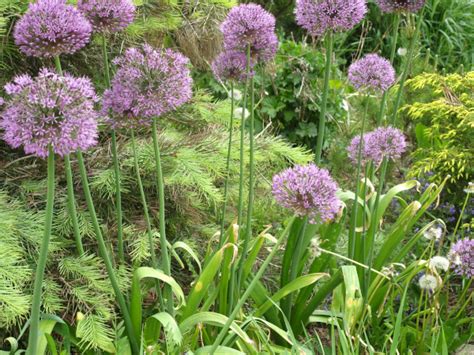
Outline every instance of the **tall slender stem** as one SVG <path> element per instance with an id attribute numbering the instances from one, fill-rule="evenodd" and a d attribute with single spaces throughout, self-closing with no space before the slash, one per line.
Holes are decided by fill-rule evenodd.
<path id="1" fill-rule="evenodd" d="M 150 252 L 152 265 L 155 269 L 158 267 L 155 250 L 155 247 L 153 239 L 152 227 L 148 209 L 148 204 L 146 198 L 140 173 L 139 164 L 137 155 L 135 134 L 133 129 L 131 129 L 132 147 L 133 154 L 134 158 L 134 164 L 136 175 L 137 183 L 139 188 L 141 201 L 144 213 L 147 230 Z"/>
<path id="2" fill-rule="evenodd" d="M 400 14 L 396 12 L 393 25 L 393 32 L 391 38 L 392 39 L 390 57 L 390 62 L 393 66 L 397 46 L 398 36 L 400 24 Z M 377 126 L 381 125 L 385 112 L 386 104 L 388 97 L 388 89 L 383 94 L 381 102 L 379 114 L 377 118 Z"/>
<path id="3" fill-rule="evenodd" d="M 418 21 L 416 25 L 415 30 L 409 44 L 405 66 L 402 73 L 399 84 L 395 103 L 392 116 L 391 123 L 393 125 L 395 125 L 398 114 L 398 110 L 400 106 L 403 94 L 404 86 L 409 73 L 414 56 L 415 45 L 420 31 L 423 16 L 424 12 L 424 7 L 421 11 Z"/>
<path id="4" fill-rule="evenodd" d="M 467 191 L 465 200 L 464 202 L 458 219 L 454 230 L 452 234 L 452 235 L 454 239 L 461 223 L 464 213 L 466 207 L 470 197 L 470 192 L 468 192 Z M 452 240 L 454 240 L 453 238 Z"/>
<path id="5" fill-rule="evenodd" d="M 154 117 L 152 127 L 152 134 L 154 150 L 157 185 L 157 190 L 159 201 L 159 218 L 160 240 L 162 263 L 162 269 L 169 277 L 171 274 L 171 269 L 170 260 L 167 247 L 166 229 L 165 212 L 164 182 L 163 177 L 160 148 L 158 143 L 157 122 L 157 118 Z M 164 295 L 167 300 L 167 312 L 174 315 L 173 300 L 170 286 L 165 286 L 164 291 Z"/>
<path id="6" fill-rule="evenodd" d="M 228 145 L 226 165 L 226 173 L 224 185 L 224 198 L 221 217 L 220 237 L 219 242 L 219 249 L 221 248 L 224 242 L 224 236 L 225 218 L 227 205 L 228 195 L 228 187 L 230 175 L 230 166 L 232 146 L 233 139 L 234 113 L 234 83 L 232 80 L 231 85 L 231 109 L 229 127 Z"/>
<path id="7" fill-rule="evenodd" d="M 327 105 L 329 89 L 329 82 L 331 71 L 332 60 L 333 44 L 333 36 L 332 32 L 328 32 L 326 36 L 326 59 L 324 77 L 324 84 L 323 88 L 321 105 L 320 109 L 319 126 L 317 134 L 316 159 L 316 164 L 319 164 L 321 162 L 325 131 L 327 110 Z"/>
<path id="8" fill-rule="evenodd" d="M 231 325 L 235 319 L 238 313 L 250 295 L 257 283 L 260 279 L 270 263 L 278 251 L 281 245 L 288 234 L 288 233 L 293 223 L 294 217 L 287 226 L 273 247 L 271 251 L 244 292 L 224 325 L 221 329 L 218 335 L 209 352 L 210 354 L 214 354 L 218 346 L 219 346 L 226 335 Z"/>
<path id="9" fill-rule="evenodd" d="M 47 260 L 49 244 L 51 235 L 53 217 L 55 184 L 55 171 L 54 152 L 52 147 L 50 144 L 48 151 L 48 155 L 47 192 L 47 199 L 45 215 L 45 224 L 43 240 L 40 248 L 40 252 L 36 270 L 32 306 L 30 320 L 30 327 L 28 343 L 27 355 L 35 355 L 39 353 L 37 348 L 38 344 L 39 330 L 40 314 L 42 290 L 45 269 Z"/>
<path id="10" fill-rule="evenodd" d="M 67 205 L 73 229 L 77 251 L 80 255 L 84 254 L 84 250 L 83 246 L 82 239 L 79 229 L 77 215 L 76 204 L 75 200 L 73 180 L 72 175 L 72 171 L 70 159 L 70 155 L 68 153 L 64 158 L 66 175 L 67 185 Z"/>
<path id="11" fill-rule="evenodd" d="M 139 349 L 137 340 L 131 320 L 129 310 L 125 301 L 124 295 L 122 294 L 105 242 L 103 238 L 101 227 L 98 220 L 91 194 L 85 165 L 82 152 L 78 150 L 77 155 L 82 183 L 85 197 L 88 209 L 91 216 L 93 226 L 98 244 L 100 254 L 104 262 L 108 276 L 114 292 L 125 323 L 126 330 L 128 334 L 133 353 L 138 355 Z"/>
<path id="12" fill-rule="evenodd" d="M 71 221 L 77 250 L 80 255 L 84 254 L 84 250 L 83 246 L 82 239 L 79 229 L 77 217 L 76 203 L 75 198 L 73 180 L 72 175 L 72 171 L 70 159 L 70 155 L 68 153 L 64 158 L 65 170 L 66 174 L 67 190 L 67 207 Z M 62 67 L 59 56 L 55 56 L 54 60 L 57 72 L 61 75 L 63 74 Z"/>
<path id="13" fill-rule="evenodd" d="M 122 209 L 121 186 L 121 180 L 120 167 L 118 159 L 117 142 L 116 132 L 112 128 L 111 135 L 111 139 L 112 159 L 114 168 L 115 184 L 115 207 L 116 211 L 117 233 L 118 253 L 122 265 L 125 261 L 123 235 L 123 216 Z M 109 88 L 111 84 L 110 66 L 108 57 L 107 46 L 107 39 L 104 34 L 102 37 L 102 50 L 104 69 L 104 78 L 106 87 Z"/>
<path id="14" fill-rule="evenodd" d="M 249 183 L 248 200 L 247 215 L 244 238 L 238 269 L 237 292 L 239 292 L 241 284 L 242 284 L 243 266 L 247 256 L 249 244 L 252 233 L 252 220 L 254 199 L 255 179 L 254 145 L 255 136 L 254 135 L 255 116 L 254 109 L 255 104 L 254 85 L 254 80 L 253 76 L 250 80 L 250 111 L 249 134 Z"/>
<path id="15" fill-rule="evenodd" d="M 355 239 L 356 235 L 356 229 L 358 209 L 358 199 L 360 192 L 360 178 L 362 163 L 362 158 L 363 140 L 364 136 L 367 113 L 368 111 L 369 97 L 367 94 L 364 98 L 365 100 L 364 111 L 362 119 L 362 122 L 358 152 L 356 176 L 356 188 L 353 207 L 351 217 L 349 233 L 348 246 L 349 247 L 348 254 L 350 258 L 355 258 L 356 246 L 357 243 Z"/>
<path id="16" fill-rule="evenodd" d="M 250 50 L 250 46 L 247 46 L 246 71 L 247 75 L 244 89 L 241 118 L 240 143 L 239 185 L 238 214 L 237 225 L 239 226 L 238 237 L 238 243 L 240 240 L 242 235 L 244 195 L 244 177 L 245 163 L 244 158 L 245 154 L 245 128 L 246 114 L 248 90 L 249 84 L 251 55 Z M 235 263 L 232 267 L 231 278 L 229 285 L 229 308 L 233 307 L 234 299 L 234 292 L 238 282 L 238 277 L 235 271 Z"/>

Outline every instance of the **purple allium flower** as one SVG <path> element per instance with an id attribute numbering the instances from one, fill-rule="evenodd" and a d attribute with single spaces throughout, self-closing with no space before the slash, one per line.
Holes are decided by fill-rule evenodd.
<path id="1" fill-rule="evenodd" d="M 104 93 L 103 102 L 104 115 L 109 113 L 112 118 L 109 123 L 115 128 L 146 124 L 151 124 L 151 120 L 176 109 L 191 99 L 192 95 L 192 80 L 188 66 L 190 60 L 181 54 L 170 49 L 162 50 L 157 50 L 146 44 L 141 48 L 129 48 L 124 55 L 114 61 L 118 68 L 112 82 L 112 87 Z"/>
<path id="2" fill-rule="evenodd" d="M 348 72 L 349 80 L 353 86 L 359 89 L 378 91 L 385 91 L 393 85 L 395 81 L 395 71 L 389 61 L 382 57 L 376 54 L 369 54 L 361 59 L 356 61 L 350 65 Z"/>
<path id="3" fill-rule="evenodd" d="M 0 113 L 0 126 L 4 131 L 3 139 L 10 145 L 15 148 L 22 146 L 27 154 L 34 154 L 43 158 L 48 155 L 48 147 L 51 143 L 55 153 L 63 156 L 79 149 L 85 150 L 97 143 L 97 121 L 98 115 L 94 108 L 94 103 L 98 100 L 91 82 L 88 78 L 76 78 L 66 73 L 62 76 L 43 67 L 36 78 L 32 78 L 28 75 L 21 75 L 5 86 L 5 90 L 10 97 L 7 101 L 4 111 Z"/>
<path id="4" fill-rule="evenodd" d="M 242 52 L 236 51 L 225 51 L 218 55 L 212 64 L 212 69 L 215 77 L 221 80 L 245 81 L 249 77 L 255 75 L 253 70 L 254 64 L 251 59 L 250 64 L 249 72 L 247 75 L 247 59 L 246 55 Z"/>
<path id="5" fill-rule="evenodd" d="M 231 9 L 221 27 L 221 31 L 224 37 L 224 48 L 228 51 L 237 50 L 246 53 L 249 45 L 252 58 L 257 61 L 270 61 L 275 56 L 278 46 L 278 40 L 275 31 L 275 20 L 274 16 L 265 10 L 259 5 L 253 4 L 242 4 Z"/>
<path id="6" fill-rule="evenodd" d="M 384 157 L 388 159 L 394 160 L 401 157 L 401 155 L 405 152 L 407 144 L 404 134 L 398 129 L 389 126 L 387 127 L 380 127 L 368 133 L 363 136 L 363 141 L 361 157 L 362 164 L 365 165 L 368 161 L 372 161 L 377 165 L 381 163 Z M 360 136 L 355 136 L 348 148 L 349 156 L 353 163 L 357 164 L 359 151 Z"/>
<path id="7" fill-rule="evenodd" d="M 455 273 L 461 276 L 464 276 L 468 278 L 474 278 L 474 240 L 466 238 L 458 241 L 452 246 L 448 256 L 451 262 L 451 266 Z"/>
<path id="8" fill-rule="evenodd" d="M 92 30 L 92 26 L 82 13 L 73 6 L 66 4 L 66 0 L 41 0 L 30 4 L 27 11 L 16 24 L 14 32 L 15 43 L 17 44 L 22 52 L 29 56 L 42 57 L 54 57 L 63 54 L 71 54 L 75 52 L 86 45 L 89 41 Z"/>
<path id="9" fill-rule="evenodd" d="M 425 4 L 425 0 L 376 0 L 377 3 L 381 10 L 386 13 L 401 12 L 416 12 L 422 8 Z"/>
<path id="10" fill-rule="evenodd" d="M 311 36 L 316 37 L 322 36 L 328 31 L 336 32 L 340 31 L 349 30 L 361 22 L 367 12 L 367 8 L 365 0 L 297 0 L 295 12 L 297 24 L 307 30 Z"/>
<path id="11" fill-rule="evenodd" d="M 117 32 L 127 27 L 134 19 L 135 7 L 130 0 L 78 0 L 77 7 L 87 18 L 92 24 L 94 31 L 99 32 L 108 32 L 110 33 Z"/>
<path id="12" fill-rule="evenodd" d="M 326 169 L 319 168 L 313 164 L 309 164 L 304 166 L 296 166 L 283 171 L 273 177 L 273 194 L 278 203 L 286 208 L 292 209 L 297 216 L 307 216 L 310 223 L 315 223 L 331 221 L 335 218 L 340 210 L 341 204 L 336 195 L 338 185 L 332 178 Z"/>

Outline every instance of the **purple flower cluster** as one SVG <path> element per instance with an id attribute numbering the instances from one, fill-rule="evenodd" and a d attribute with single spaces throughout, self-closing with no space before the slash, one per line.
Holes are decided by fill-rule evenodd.
<path id="1" fill-rule="evenodd" d="M 451 262 L 451 266 L 456 274 L 470 278 L 474 278 L 474 240 L 466 238 L 458 241 L 452 246 L 448 256 Z"/>
<path id="2" fill-rule="evenodd" d="M 426 0 L 376 0 L 377 4 L 384 13 L 403 12 L 416 12 L 421 9 L 424 5 Z"/>
<path id="3" fill-rule="evenodd" d="M 43 67 L 35 78 L 25 75 L 18 76 L 10 83 L 5 86 L 5 90 L 10 97 L 3 112 L 0 113 L 0 126 L 4 131 L 3 139 L 14 148 L 23 146 L 26 153 L 33 154 L 43 158 L 48 155 L 48 146 L 52 145 L 54 152 L 60 155 L 65 155 L 80 149 L 85 150 L 97 143 L 97 113 L 94 109 L 94 105 L 97 99 L 93 86 L 90 80 L 86 78 L 77 78 L 67 74 L 61 76 Z"/>
<path id="4" fill-rule="evenodd" d="M 270 61 L 275 56 L 278 46 L 278 40 L 275 31 L 275 20 L 274 16 L 265 10 L 259 5 L 252 4 L 242 4 L 231 9 L 227 17 L 220 27 L 224 37 L 224 47 L 226 51 L 238 51 L 246 54 L 249 45 L 252 58 L 256 61 Z"/>
<path id="5" fill-rule="evenodd" d="M 83 47 L 88 43 L 92 30 L 92 26 L 80 11 L 73 6 L 66 4 L 66 0 L 40 0 L 30 4 L 27 11 L 16 24 L 14 32 L 15 43 L 19 46 L 20 50 L 27 55 L 38 57 L 53 57 L 63 54 L 71 54 Z"/>
<path id="6" fill-rule="evenodd" d="M 395 81 L 395 71 L 389 61 L 382 57 L 376 54 L 369 54 L 361 59 L 356 61 L 350 65 L 348 72 L 349 80 L 356 89 L 361 89 L 377 91 L 385 91 L 393 85 Z"/>
<path id="7" fill-rule="evenodd" d="M 336 32 L 339 31 L 349 30 L 361 22 L 367 12 L 367 8 L 365 0 L 297 0 L 295 12 L 297 24 L 307 30 L 311 36 L 318 37 L 323 35 L 328 31 Z"/>
<path id="8" fill-rule="evenodd" d="M 295 214 L 302 217 L 306 215 L 309 219 L 310 223 L 328 222 L 334 219 L 340 210 L 341 204 L 336 195 L 338 186 L 326 169 L 322 169 L 313 164 L 303 166 L 296 166 L 283 171 L 273 177 L 273 194 L 278 203 L 284 207 L 293 210 Z"/>
<path id="9" fill-rule="evenodd" d="M 92 24 L 94 31 L 99 32 L 106 32 L 110 33 L 117 32 L 127 27 L 134 20 L 135 7 L 130 0 L 78 0 L 77 5 L 79 9 L 87 18 Z"/>
<path id="10" fill-rule="evenodd" d="M 405 137 L 401 130 L 389 126 L 387 127 L 380 127 L 370 132 L 366 133 L 363 137 L 361 155 L 362 164 L 364 165 L 370 161 L 372 161 L 377 165 L 381 163 L 384 157 L 385 158 L 394 160 L 400 157 L 405 152 L 407 144 Z M 353 163 L 357 164 L 360 144 L 360 136 L 355 136 L 348 148 L 349 156 Z"/>
<path id="11" fill-rule="evenodd" d="M 170 49 L 159 51 L 146 44 L 141 48 L 129 48 L 124 55 L 114 60 L 117 70 L 112 82 L 112 87 L 104 93 L 103 102 L 104 114 L 110 114 L 111 118 L 109 122 L 113 127 L 119 128 L 151 123 L 151 119 L 170 112 L 190 100 L 192 96 L 192 80 L 188 66 L 190 60 L 181 54 Z"/>
<path id="12" fill-rule="evenodd" d="M 225 51 L 218 55 L 212 64 L 212 69 L 215 76 L 218 80 L 245 81 L 249 77 L 255 75 L 253 70 L 254 64 L 252 60 L 250 63 L 249 72 L 247 75 L 247 59 L 246 55 L 242 52 L 236 51 Z"/>

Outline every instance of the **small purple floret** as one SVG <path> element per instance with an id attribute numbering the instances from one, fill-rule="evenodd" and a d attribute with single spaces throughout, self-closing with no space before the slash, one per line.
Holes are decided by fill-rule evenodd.
<path id="1" fill-rule="evenodd" d="M 3 139 L 10 145 L 15 148 L 22 146 L 27 154 L 33 154 L 43 158 L 48 157 L 48 148 L 51 143 L 55 153 L 63 156 L 79 149 L 86 150 L 97 143 L 97 123 L 98 115 L 93 106 L 98 100 L 91 82 L 88 78 L 77 78 L 68 74 L 60 75 L 43 67 L 37 77 L 33 78 L 28 75 L 21 75 L 5 86 L 5 90 L 10 97 L 6 102 L 4 110 L 0 114 L 0 127 L 4 130 Z"/>
<path id="2" fill-rule="evenodd" d="M 463 276 L 469 278 L 474 278 L 474 240 L 465 238 L 458 241 L 452 246 L 448 256 L 451 262 L 451 267 L 457 275 Z"/>
<path id="3" fill-rule="evenodd" d="M 367 8 L 365 0 L 297 0 L 295 12 L 297 24 L 307 30 L 310 35 L 314 37 L 318 37 L 323 35 L 329 31 L 333 32 L 346 31 L 351 29 L 361 22 L 367 12 Z"/>
<path id="4" fill-rule="evenodd" d="M 242 4 L 231 9 L 221 27 L 221 31 L 224 37 L 224 48 L 228 51 L 239 51 L 246 54 L 249 45 L 252 58 L 256 61 L 266 62 L 273 59 L 278 48 L 278 39 L 275 32 L 275 17 L 259 5 L 252 4 Z"/>
<path id="5" fill-rule="evenodd" d="M 416 12 L 421 9 L 424 5 L 426 0 L 376 0 L 376 2 L 382 11 L 382 12 L 386 13 L 403 12 Z"/>
<path id="6" fill-rule="evenodd" d="M 66 0 L 41 0 L 30 4 L 27 11 L 16 24 L 14 32 L 15 43 L 17 44 L 22 52 L 29 56 L 42 57 L 54 57 L 63 54 L 72 54 L 86 45 L 89 41 L 92 30 L 92 26 L 82 13 L 73 6 L 66 4 Z"/>
<path id="7" fill-rule="evenodd" d="M 364 134 L 361 157 L 361 161 L 363 165 L 367 164 L 369 161 L 373 161 L 377 165 L 381 163 L 384 157 L 385 158 L 393 160 L 400 158 L 405 151 L 408 144 L 402 131 L 389 125 L 388 127 L 380 127 L 368 133 Z M 357 164 L 359 151 L 360 136 L 356 136 L 352 140 L 348 148 L 349 157 L 354 164 Z"/>
<path id="8" fill-rule="evenodd" d="M 296 215 L 302 217 L 308 217 L 310 223 L 324 223 L 335 219 L 340 210 L 341 203 L 336 194 L 338 186 L 326 169 L 319 168 L 313 164 L 302 166 L 296 166 L 283 171 L 273 177 L 273 194 L 277 202 L 284 207 L 293 210 Z"/>
<path id="9" fill-rule="evenodd" d="M 99 32 L 106 32 L 111 33 L 120 31 L 127 27 L 134 19 L 135 11 L 135 7 L 130 0 L 78 0 L 77 7 L 87 18 L 92 24 L 94 31 Z"/>
<path id="10" fill-rule="evenodd" d="M 113 61 L 117 66 L 117 70 L 112 82 L 112 87 L 104 93 L 103 102 L 104 115 L 110 115 L 111 119 L 109 123 L 115 128 L 124 127 L 132 127 L 138 125 L 150 125 L 153 119 L 174 110 L 190 100 L 192 96 L 192 81 L 189 68 L 189 59 L 177 52 L 170 49 L 162 50 L 157 50 L 146 44 L 139 48 L 129 48 L 124 55 Z"/>
<path id="11" fill-rule="evenodd" d="M 355 88 L 362 90 L 385 91 L 393 85 L 395 81 L 395 71 L 394 69 L 388 60 L 376 54 L 369 54 L 361 59 L 356 61 L 350 65 L 348 72 L 349 80 Z"/>
<path id="12" fill-rule="evenodd" d="M 253 76 L 254 74 L 253 68 L 254 64 L 252 60 L 250 61 L 249 72 L 247 74 L 247 59 L 246 55 L 242 52 L 234 51 L 224 51 L 216 57 L 212 64 L 212 69 L 215 77 L 220 80 L 224 81 L 228 80 L 235 81 L 245 81 L 249 77 Z"/>

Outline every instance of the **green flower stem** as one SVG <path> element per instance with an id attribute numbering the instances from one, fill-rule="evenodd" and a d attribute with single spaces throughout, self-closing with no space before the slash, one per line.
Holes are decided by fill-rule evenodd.
<path id="1" fill-rule="evenodd" d="M 238 237 L 238 241 L 240 241 L 242 233 L 243 210 L 244 198 L 243 199 L 244 191 L 244 177 L 245 163 L 244 159 L 245 147 L 245 123 L 246 121 L 245 112 L 247 105 L 247 100 L 249 84 L 249 76 L 247 76 L 244 89 L 242 107 L 240 134 L 240 144 L 239 185 L 238 214 L 237 225 L 239 226 Z M 232 266 L 231 279 L 229 285 L 229 308 L 233 308 L 235 290 L 237 286 L 236 284 L 238 280 L 235 270 L 235 265 Z M 248 46 L 247 50 L 246 73 L 250 74 L 250 63 L 251 59 L 250 46 Z"/>
<path id="2" fill-rule="evenodd" d="M 78 223 L 76 205 L 75 198 L 73 181 L 71 164 L 70 160 L 70 156 L 68 153 L 64 158 L 66 175 L 67 185 L 67 206 L 69 213 L 70 218 L 72 223 L 73 231 L 75 238 L 76 247 L 79 254 L 80 255 L 84 254 L 84 251 L 81 234 L 80 233 Z"/>
<path id="3" fill-rule="evenodd" d="M 362 163 L 362 145 L 365 129 L 366 119 L 368 111 L 369 97 L 367 94 L 364 98 L 365 99 L 364 112 L 362 118 L 362 122 L 360 138 L 360 143 L 358 149 L 358 159 L 356 173 L 356 189 L 355 194 L 350 223 L 348 243 L 348 254 L 350 258 L 354 259 L 356 254 L 357 246 L 356 235 L 357 219 L 359 203 L 358 202 L 358 198 L 360 194 L 360 178 Z"/>
<path id="4" fill-rule="evenodd" d="M 293 254 L 292 259 L 290 270 L 289 279 L 287 280 L 287 284 L 297 278 L 298 270 L 303 252 L 307 224 L 308 222 L 308 217 L 304 217 L 303 224 L 301 228 L 296 246 Z M 292 309 L 291 307 L 292 303 L 293 293 L 290 293 L 284 300 L 284 304 L 286 307 L 285 314 L 288 319 L 291 319 L 291 313 Z"/>
<path id="5" fill-rule="evenodd" d="M 228 195 L 228 187 L 230 175 L 230 166 L 231 156 L 233 137 L 234 115 L 234 83 L 232 80 L 231 85 L 231 91 L 230 89 L 231 97 L 231 109 L 229 127 L 229 137 L 227 154 L 226 169 L 225 181 L 224 186 L 224 198 L 221 217 L 221 222 L 219 244 L 219 250 L 223 245 L 224 241 L 224 237 L 225 219 L 227 205 Z"/>
<path id="6" fill-rule="evenodd" d="M 72 175 L 72 171 L 70 159 L 70 155 L 68 153 L 64 158 L 65 170 L 66 174 L 67 190 L 67 207 L 71 221 L 77 250 L 80 255 L 84 254 L 84 250 L 83 246 L 82 239 L 79 229 L 77 215 L 76 204 L 74 192 L 74 188 Z M 56 69 L 61 76 L 63 73 L 59 55 L 54 58 Z"/>
<path id="7" fill-rule="evenodd" d="M 458 230 L 462 220 L 465 210 L 466 207 L 469 200 L 470 194 L 470 192 L 467 192 L 466 195 L 465 201 L 464 201 L 460 215 L 458 219 L 454 230 L 452 234 L 453 238 L 455 238 L 455 236 Z"/>
<path id="8" fill-rule="evenodd" d="M 171 276 L 171 269 L 170 258 L 168 252 L 166 233 L 165 208 L 164 186 L 164 182 L 162 168 L 160 147 L 158 141 L 157 124 L 157 120 L 156 116 L 153 120 L 152 129 L 152 134 L 154 150 L 157 185 L 157 190 L 159 201 L 159 219 L 160 241 L 162 265 L 162 268 L 166 275 Z M 167 300 L 167 310 L 172 316 L 174 313 L 173 300 L 170 286 L 165 286 L 164 291 L 164 295 Z"/>
<path id="9" fill-rule="evenodd" d="M 390 62 L 393 66 L 396 51 L 400 24 L 400 14 L 396 12 L 393 25 L 393 32 L 391 38 L 392 38 L 390 58 Z M 385 113 L 387 98 L 388 100 L 388 94 L 389 90 L 386 90 L 383 94 L 381 102 L 379 114 L 377 120 L 377 126 L 381 125 Z"/>
<path id="10" fill-rule="evenodd" d="M 40 250 L 35 277 L 33 298 L 30 319 L 30 327 L 28 343 L 27 355 L 35 355 L 39 353 L 37 348 L 38 344 L 40 316 L 41 300 L 43 285 L 44 274 L 46 266 L 49 245 L 51 234 L 53 217 L 55 184 L 55 167 L 54 152 L 51 144 L 49 147 L 47 166 L 48 164 L 47 183 L 47 199 L 45 215 L 45 223 L 44 234 Z"/>
<path id="11" fill-rule="evenodd" d="M 379 223 L 374 216 L 376 216 L 378 211 L 380 199 L 383 190 L 388 164 L 388 159 L 384 158 L 382 163 L 381 170 L 377 192 L 375 200 L 371 214 L 373 216 L 367 237 L 366 236 L 367 242 L 368 250 L 368 256 L 366 262 L 369 267 L 368 271 L 366 274 L 365 278 L 366 288 L 370 283 L 371 274 L 373 263 L 373 257 L 375 240 L 376 232 L 378 228 Z"/>
<path id="12" fill-rule="evenodd" d="M 244 281 L 242 278 L 244 265 L 248 252 L 249 245 L 252 232 L 252 220 L 254 199 L 255 181 L 255 164 L 254 160 L 255 140 L 254 134 L 255 116 L 254 108 L 255 104 L 254 83 L 254 78 L 252 77 L 250 81 L 250 111 L 249 134 L 249 148 L 250 152 L 249 157 L 249 182 L 248 203 L 244 239 L 239 262 L 238 271 L 237 288 L 236 290 L 239 294 L 241 286 Z"/>
<path id="13" fill-rule="evenodd" d="M 232 323 L 235 319 L 238 313 L 250 295 L 257 283 L 260 279 L 274 257 L 279 250 L 281 245 L 286 237 L 293 223 L 294 217 L 289 223 L 273 247 L 272 250 L 263 263 L 239 300 L 233 310 L 223 327 L 221 329 L 216 339 L 209 352 L 210 354 L 214 354 L 217 348 L 222 342 L 228 331 Z"/>
<path id="14" fill-rule="evenodd" d="M 91 216 L 93 226 L 98 244 L 100 254 L 104 262 L 108 276 L 124 320 L 133 354 L 139 354 L 139 349 L 136 336 L 132 324 L 129 311 L 124 296 L 121 291 L 105 242 L 103 238 L 102 231 L 97 216 L 91 194 L 85 165 L 82 153 L 79 149 L 77 153 L 78 163 L 85 197 L 88 209 Z"/>
<path id="15" fill-rule="evenodd" d="M 111 130 L 111 139 L 112 159 L 114 168 L 115 182 L 115 197 L 117 229 L 117 238 L 119 258 L 122 264 L 125 262 L 123 235 L 123 216 L 122 209 L 121 186 L 121 180 L 120 167 L 118 159 L 117 143 L 117 139 L 115 130 Z M 102 49 L 104 68 L 104 78 L 106 87 L 109 88 L 111 84 L 110 68 L 107 49 L 107 39 L 104 34 L 102 37 Z"/>
<path id="16" fill-rule="evenodd" d="M 324 141 L 326 119 L 327 111 L 326 113 L 328 97 L 329 89 L 329 82 L 331 71 L 332 60 L 333 44 L 333 34 L 329 31 L 326 37 L 326 59 L 324 77 L 324 84 L 323 88 L 321 105 L 320 109 L 319 126 L 317 134 L 316 159 L 316 164 L 319 165 L 321 161 L 322 156 L 322 152 Z"/>
<path id="17" fill-rule="evenodd" d="M 158 266 L 153 239 L 152 227 L 148 209 L 148 204 L 146 198 L 140 173 L 139 164 L 137 155 L 135 134 L 133 129 L 131 129 L 132 147 L 133 154 L 134 158 L 134 164 L 136 175 L 137 183 L 139 188 L 141 200 L 143 208 L 147 230 L 150 251 L 152 266 L 156 269 Z"/>
<path id="18" fill-rule="evenodd" d="M 395 124 L 398 115 L 398 111 L 400 106 L 405 83 L 409 73 L 414 56 L 414 52 L 416 43 L 420 30 L 423 16 L 424 12 L 424 7 L 420 14 L 413 36 L 410 41 L 409 46 L 407 53 L 407 57 L 405 66 L 402 73 L 399 84 L 395 103 L 392 116 L 391 123 L 393 125 Z"/>

